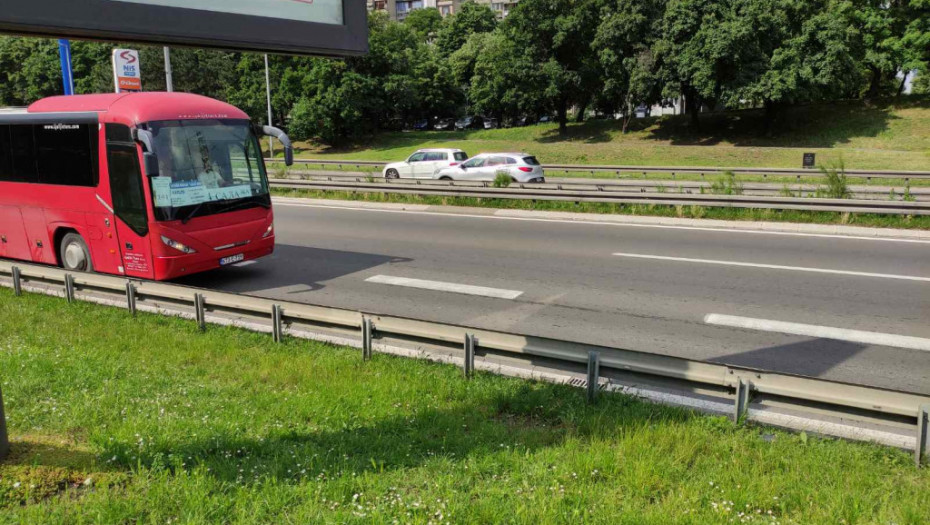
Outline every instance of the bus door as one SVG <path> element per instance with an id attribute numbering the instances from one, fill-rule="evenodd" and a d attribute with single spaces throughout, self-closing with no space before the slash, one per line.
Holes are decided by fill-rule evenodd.
<path id="1" fill-rule="evenodd" d="M 117 124 L 106 124 L 106 139 L 109 182 L 123 271 L 126 276 L 154 279 L 154 269 L 145 195 L 137 145 L 133 140 L 129 126 Z"/>

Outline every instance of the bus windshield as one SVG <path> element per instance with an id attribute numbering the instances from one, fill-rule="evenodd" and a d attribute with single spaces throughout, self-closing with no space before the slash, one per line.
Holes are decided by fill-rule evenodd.
<path id="1" fill-rule="evenodd" d="M 155 152 L 158 159 L 159 173 L 150 179 L 156 217 L 159 221 L 188 220 L 194 217 L 217 214 L 256 206 L 269 207 L 271 203 L 266 172 L 257 138 L 246 120 L 207 119 L 203 120 L 182 120 L 149 122 L 146 127 L 153 133 Z"/>

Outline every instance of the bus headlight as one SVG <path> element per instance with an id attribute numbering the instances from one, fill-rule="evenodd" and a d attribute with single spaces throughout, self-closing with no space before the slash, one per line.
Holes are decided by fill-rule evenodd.
<path id="1" fill-rule="evenodd" d="M 266 238 L 270 236 L 274 233 L 274 223 L 270 224 L 266 230 L 266 231 L 262 236 L 262 238 Z"/>
<path id="2" fill-rule="evenodd" d="M 190 254 L 197 253 L 195 250 L 181 243 L 164 236 L 161 236 L 161 239 L 165 245 L 177 250 L 186 254 Z"/>

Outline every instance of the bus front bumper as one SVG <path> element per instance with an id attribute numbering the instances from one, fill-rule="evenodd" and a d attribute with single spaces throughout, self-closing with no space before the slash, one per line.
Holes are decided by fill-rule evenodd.
<path id="1" fill-rule="evenodd" d="M 193 254 L 172 256 L 155 256 L 155 280 L 167 280 L 224 267 L 267 256 L 274 252 L 275 235 L 269 237 L 254 241 L 245 246 L 206 254 L 198 252 Z"/>

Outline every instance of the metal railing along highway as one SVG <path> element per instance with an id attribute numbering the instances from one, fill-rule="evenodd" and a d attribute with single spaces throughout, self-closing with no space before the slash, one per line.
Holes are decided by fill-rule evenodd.
<path id="1" fill-rule="evenodd" d="M 677 174 L 719 175 L 729 172 L 736 174 L 767 176 L 789 176 L 798 178 L 807 177 L 822 177 L 823 173 L 816 169 L 724 167 L 655 166 L 605 165 L 543 164 L 544 169 L 553 171 L 597 173 L 612 172 L 619 176 L 626 174 L 637 173 L 645 175 L 651 173 L 671 174 L 673 178 Z M 846 169 L 845 174 L 850 177 L 870 179 L 930 179 L 930 171 L 886 170 L 868 170 Z M 349 168 L 381 168 L 390 162 L 384 161 L 294 159 L 295 165 L 311 166 L 318 165 L 324 169 L 328 166 L 334 166 L 338 169 Z M 283 159 L 273 158 L 265 158 L 267 163 L 283 163 Z"/>
<path id="2" fill-rule="evenodd" d="M 489 183 L 453 181 L 372 178 L 368 180 L 358 176 L 355 180 L 315 180 L 271 179 L 271 185 L 276 188 L 375 193 L 383 193 L 478 198 L 633 204 L 798 210 L 901 215 L 930 215 L 930 201 L 887 201 L 872 199 L 837 199 L 736 195 L 717 195 L 662 192 L 632 192 L 616 186 L 601 186 L 597 189 L 569 189 L 566 185 L 515 183 L 507 188 L 493 188 Z"/>
<path id="3" fill-rule="evenodd" d="M 592 400 L 601 388 L 621 389 L 659 402 L 685 398 L 670 393 L 671 389 L 693 393 L 692 401 L 676 403 L 699 408 L 722 404 L 737 421 L 748 420 L 785 426 L 785 412 L 831 418 L 844 423 L 824 423 L 813 430 L 852 439 L 877 440 L 866 430 L 855 430 L 879 424 L 892 425 L 898 432 L 888 444 L 913 449 L 918 463 L 923 460 L 928 445 L 927 424 L 930 396 L 727 365 L 716 363 L 587 344 L 309 304 L 288 302 L 170 284 L 85 273 L 70 273 L 57 268 L 0 260 L 0 286 L 12 287 L 17 295 L 26 290 L 65 297 L 68 301 L 83 300 L 125 307 L 134 313 L 139 310 L 192 318 L 204 329 L 207 323 L 229 324 L 271 333 L 277 342 L 288 336 L 333 341 L 361 346 L 363 358 L 369 359 L 375 350 L 398 354 L 397 349 L 406 349 L 407 355 L 422 356 L 429 352 L 439 352 L 462 363 L 467 377 L 475 368 L 477 355 L 484 357 L 479 363 L 485 368 L 495 359 L 523 359 L 531 369 L 543 363 L 577 377 L 567 382 L 587 387 Z M 665 385 L 666 390 L 645 390 L 641 385 Z M 587 364 L 587 380 L 577 378 Z M 660 392 L 652 397 L 641 393 Z"/>

